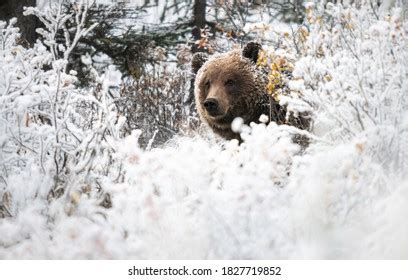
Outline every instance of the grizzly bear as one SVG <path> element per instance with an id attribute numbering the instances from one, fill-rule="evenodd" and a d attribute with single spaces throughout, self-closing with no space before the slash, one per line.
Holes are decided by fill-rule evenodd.
<path id="1" fill-rule="evenodd" d="M 193 56 L 192 63 L 192 71 L 196 74 L 194 92 L 197 110 L 202 120 L 217 134 L 226 139 L 237 139 L 241 141 L 240 134 L 235 132 L 231 128 L 231 124 L 234 119 L 238 117 L 242 118 L 245 124 L 253 122 L 258 123 L 261 115 L 271 116 L 269 121 L 276 122 L 278 125 L 283 124 L 291 125 L 301 129 L 309 129 L 310 123 L 309 119 L 307 115 L 301 114 L 296 117 L 292 114 L 287 118 L 287 112 L 286 107 L 281 105 L 268 95 L 266 88 L 268 81 L 267 72 L 256 64 L 259 52 L 262 48 L 259 43 L 250 42 L 242 50 L 233 50 L 223 54 L 214 55 L 210 60 L 204 53 L 197 53 Z M 295 139 L 298 143 L 300 139 Z"/>

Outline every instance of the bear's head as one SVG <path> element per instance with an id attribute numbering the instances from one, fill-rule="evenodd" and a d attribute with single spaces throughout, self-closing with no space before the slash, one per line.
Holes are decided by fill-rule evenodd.
<path id="1" fill-rule="evenodd" d="M 217 134 L 227 139 L 239 138 L 239 134 L 234 133 L 231 129 L 231 124 L 234 119 L 238 117 L 242 118 L 246 124 L 258 120 L 260 115 L 266 112 L 260 107 L 268 103 L 268 97 L 265 90 L 267 83 L 267 76 L 259 70 L 256 64 L 258 54 L 261 49 L 259 44 L 251 42 L 243 50 L 235 50 L 222 54 L 215 55 L 208 59 L 205 54 L 201 53 L 195 54 L 192 61 L 192 71 L 196 73 L 195 86 L 195 98 L 197 110 L 202 120 L 206 122 Z"/>

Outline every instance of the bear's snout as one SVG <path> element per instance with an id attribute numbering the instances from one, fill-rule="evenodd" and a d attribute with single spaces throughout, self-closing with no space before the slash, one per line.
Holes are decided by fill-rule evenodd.
<path id="1" fill-rule="evenodd" d="M 218 101 L 214 98 L 208 98 L 204 101 L 203 105 L 205 109 L 208 113 L 210 116 L 214 116 L 219 115 L 219 105 Z"/>

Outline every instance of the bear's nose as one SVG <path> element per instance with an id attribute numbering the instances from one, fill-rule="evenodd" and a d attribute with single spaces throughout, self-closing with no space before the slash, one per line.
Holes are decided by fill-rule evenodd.
<path id="1" fill-rule="evenodd" d="M 213 98 L 208 98 L 210 99 L 206 99 L 203 105 L 210 115 L 212 115 L 217 112 L 218 108 L 218 102 L 217 100 Z"/>

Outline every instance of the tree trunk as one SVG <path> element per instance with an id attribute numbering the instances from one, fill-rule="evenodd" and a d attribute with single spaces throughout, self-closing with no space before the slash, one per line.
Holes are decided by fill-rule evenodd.
<path id="1" fill-rule="evenodd" d="M 206 0 L 195 0 L 193 8 L 193 20 L 194 26 L 200 29 L 200 28 L 204 28 L 204 27 L 206 23 L 205 14 L 206 16 Z"/>
<path id="2" fill-rule="evenodd" d="M 194 40 L 198 40 L 201 39 L 201 32 L 200 30 L 205 27 L 206 23 L 206 0 L 196 0 L 194 1 L 193 10 L 193 17 L 192 21 L 193 25 L 192 33 Z M 194 82 L 195 78 L 193 76 L 190 81 L 190 86 L 189 95 L 186 101 L 187 104 L 190 104 L 191 109 L 194 109 L 195 105 L 194 98 Z M 200 51 L 196 44 L 194 42 L 191 47 L 192 54 L 197 52 Z"/>
<path id="3" fill-rule="evenodd" d="M 201 37 L 201 32 L 200 30 L 205 27 L 206 21 L 205 17 L 206 13 L 206 0 L 195 0 L 193 7 L 193 27 L 192 32 L 193 38 L 198 41 Z M 194 44 L 192 47 L 192 52 L 194 53 L 198 51 L 197 46 Z"/>
<path id="4" fill-rule="evenodd" d="M 14 17 L 18 18 L 17 19 L 17 25 L 20 29 L 21 35 L 22 35 L 22 39 L 30 44 L 34 43 L 37 37 L 35 30 L 38 25 L 38 21 L 36 17 L 31 15 L 29 16 L 23 16 L 23 11 L 24 11 L 23 7 L 36 6 L 36 0 L 3 0 L 0 4 L 0 20 L 9 20 Z"/>

